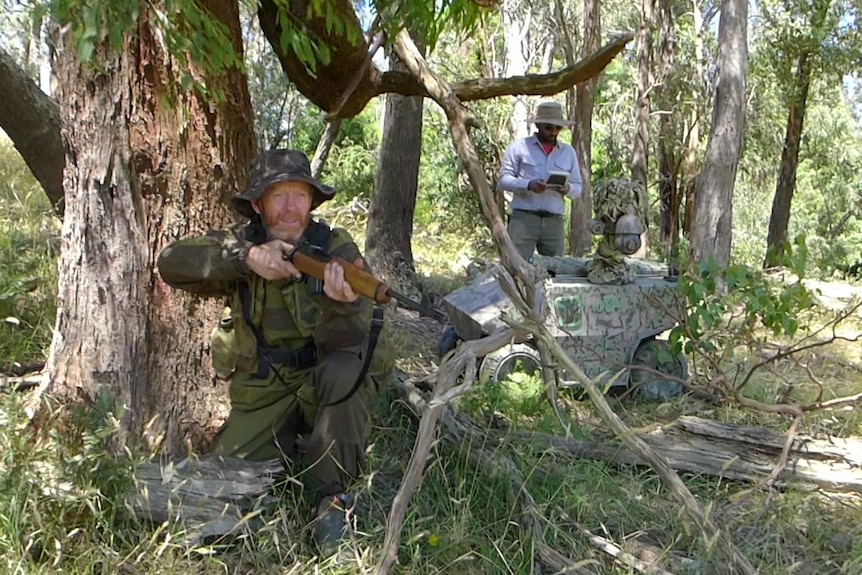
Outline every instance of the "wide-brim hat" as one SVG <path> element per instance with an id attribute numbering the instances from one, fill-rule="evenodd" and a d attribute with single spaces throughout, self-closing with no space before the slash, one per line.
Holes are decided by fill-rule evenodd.
<path id="1" fill-rule="evenodd" d="M 540 102 L 536 108 L 534 117 L 529 119 L 527 123 L 540 124 L 549 124 L 561 127 L 570 127 L 575 123 L 565 119 L 563 114 L 563 110 L 560 103 L 554 101 Z"/>
<path id="2" fill-rule="evenodd" d="M 252 217 L 255 213 L 251 203 L 255 200 L 259 199 L 270 186 L 278 182 L 295 181 L 305 182 L 311 185 L 313 193 L 311 206 L 312 210 L 335 195 L 335 189 L 320 182 L 312 177 L 308 158 L 303 152 L 296 150 L 279 149 L 266 151 L 258 155 L 251 163 L 249 169 L 249 184 L 246 190 L 231 199 L 231 206 L 243 216 Z"/>

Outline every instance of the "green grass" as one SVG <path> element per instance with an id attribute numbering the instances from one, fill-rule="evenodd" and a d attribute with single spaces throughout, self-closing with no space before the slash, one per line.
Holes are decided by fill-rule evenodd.
<path id="1" fill-rule="evenodd" d="M 56 294 L 57 274 L 56 266 L 59 247 L 59 220 L 54 216 L 46 196 L 8 142 L 0 141 L 0 369 L 44 361 L 50 341 L 55 315 L 54 299 Z"/>

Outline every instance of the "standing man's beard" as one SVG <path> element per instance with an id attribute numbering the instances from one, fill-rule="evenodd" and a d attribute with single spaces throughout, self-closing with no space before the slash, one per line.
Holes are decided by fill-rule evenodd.
<path id="1" fill-rule="evenodd" d="M 546 135 L 539 131 L 536 132 L 538 140 L 542 143 L 556 145 L 557 141 L 557 136 L 556 134 L 552 136 Z"/>

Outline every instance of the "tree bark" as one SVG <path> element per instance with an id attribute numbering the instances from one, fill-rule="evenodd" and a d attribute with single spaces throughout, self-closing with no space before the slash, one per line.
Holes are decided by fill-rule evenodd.
<path id="1" fill-rule="evenodd" d="M 650 94 L 652 87 L 651 75 L 652 53 L 652 32 L 654 24 L 654 6 L 655 0 L 642 0 L 642 19 L 637 38 L 637 94 L 635 114 L 635 137 L 632 148 L 631 173 L 632 181 L 641 184 L 646 190 L 648 185 L 649 122 L 650 118 Z"/>
<path id="2" fill-rule="evenodd" d="M 635 114 L 635 138 L 632 146 L 631 177 L 632 181 L 641 184 L 644 190 L 648 190 L 648 177 L 651 103 L 650 96 L 653 86 L 651 70 L 652 62 L 652 34 L 654 23 L 655 0 L 642 0 L 642 19 L 638 34 L 637 55 L 637 94 Z M 637 257 L 645 257 L 648 252 L 648 234 L 646 230 L 649 225 L 648 217 L 643 223 L 645 231 L 641 234 L 642 242 L 641 246 L 633 256 Z M 644 213 L 649 214 L 648 208 Z"/>
<path id="3" fill-rule="evenodd" d="M 60 118 L 57 104 L 47 95 L 38 86 L 7 52 L 0 47 L 0 126 L 6 132 L 26 164 L 40 184 L 59 214 L 63 213 L 63 179 L 64 157 L 63 144 L 60 134 Z"/>
<path id="4" fill-rule="evenodd" d="M 229 219 L 225 201 L 244 186 L 244 171 L 254 150 L 250 101 L 244 74 L 234 68 L 218 78 L 196 75 L 196 79 L 226 94 L 226 100 L 213 104 L 196 92 L 181 93 L 175 71 L 180 65 L 164 52 L 150 25 L 151 11 L 142 7 L 136 33 L 126 38 L 122 52 L 113 51 L 106 40 L 95 49 L 92 63 L 81 63 L 67 37 L 63 37 L 56 64 L 66 149 L 65 187 L 68 191 L 60 261 L 57 322 L 48 365 L 50 391 L 63 400 L 90 403 L 103 391 L 124 408 L 123 427 L 143 434 L 152 447 L 164 438 L 168 452 L 207 447 L 228 407 L 223 394 L 217 394 L 209 359 L 209 333 L 223 304 L 167 288 L 153 267 L 161 248 L 173 239 L 223 224 Z M 230 30 L 235 51 L 242 52 L 237 3 L 226 0 L 204 0 L 201 7 Z"/>
<path id="5" fill-rule="evenodd" d="M 796 184 L 796 178 L 803 127 L 812 72 L 809 52 L 803 52 L 798 56 L 793 95 L 789 102 L 786 132 L 768 230 L 766 255 L 763 263 L 764 269 L 778 264 L 787 238 L 787 229 L 790 217 L 791 204 Z"/>
<path id="6" fill-rule="evenodd" d="M 717 67 L 718 71 L 712 119 L 703 168 L 697 184 L 694 223 L 692 234 L 692 255 L 695 261 L 705 262 L 712 257 L 719 266 L 726 266 L 730 256 L 732 228 L 732 197 L 742 144 L 747 66 L 748 62 L 747 41 L 747 23 L 748 5 L 745 0 L 723 0 L 719 28 Z"/>
<path id="7" fill-rule="evenodd" d="M 674 132 L 673 116 L 675 112 L 675 94 L 671 93 L 671 86 L 668 81 L 673 71 L 675 58 L 675 37 L 674 16 L 670 0 L 658 0 L 658 20 L 660 32 L 659 53 L 659 70 L 657 102 L 660 111 L 659 122 L 659 140 L 658 144 L 659 166 L 658 191 L 660 210 L 660 240 L 667 253 L 671 252 L 676 243 L 678 236 L 679 209 L 680 203 L 678 197 L 678 163 L 676 159 L 676 138 Z"/>
<path id="8" fill-rule="evenodd" d="M 387 94 L 386 99 L 383 128 L 373 194 L 368 216 L 365 254 L 374 270 L 391 282 L 401 285 L 414 283 L 415 270 L 412 249 L 412 234 L 418 183 L 422 138 L 423 99 L 415 96 L 407 97 L 396 94 Z M 393 53 L 390 60 L 392 69 L 407 70 Z"/>
<path id="9" fill-rule="evenodd" d="M 701 102 L 703 80 L 703 20 L 699 0 L 692 0 L 692 15 L 693 19 L 695 58 L 694 68 L 691 74 L 692 100 L 694 104 L 691 108 L 686 127 L 686 144 L 681 171 L 681 183 L 685 200 L 683 220 L 683 231 L 686 237 L 691 237 L 691 230 L 694 217 L 695 195 L 698 173 L 698 158 L 700 142 L 700 120 L 701 116 L 697 102 Z"/>
<path id="10" fill-rule="evenodd" d="M 574 122 L 572 137 L 572 144 L 577 152 L 581 170 L 582 182 L 582 196 L 572 201 L 570 227 L 570 255 L 577 257 L 585 255 L 592 247 L 592 236 L 587 228 L 587 220 L 592 217 L 592 156 L 591 152 L 592 140 L 592 115 L 594 107 L 597 78 L 593 78 L 577 85 L 574 102 L 574 110 L 569 111 Z M 584 0 L 584 35 L 581 53 L 583 58 L 597 50 L 601 32 L 601 0 Z"/>

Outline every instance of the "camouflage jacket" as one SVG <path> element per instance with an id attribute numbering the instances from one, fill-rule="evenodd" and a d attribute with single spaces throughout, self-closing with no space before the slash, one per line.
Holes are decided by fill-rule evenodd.
<path id="1" fill-rule="evenodd" d="M 329 298 L 309 281 L 291 279 L 268 281 L 248 271 L 245 261 L 249 248 L 266 240 L 259 222 L 246 225 L 236 224 L 225 230 L 213 230 L 204 235 L 179 240 L 166 247 L 159 256 L 158 268 L 162 278 L 170 286 L 202 295 L 227 298 L 228 308 L 218 328 L 229 334 L 229 358 L 217 357 L 214 331 L 213 362 L 220 376 L 227 377 L 234 374 L 249 376 L 257 371 L 260 349 L 248 320 L 261 331 L 269 349 L 298 350 L 313 341 L 318 358 L 333 350 L 347 350 L 361 355 L 365 353 L 372 309 L 371 300 L 361 297 L 354 303 L 337 302 Z M 378 341 L 369 373 L 381 385 L 388 385 L 394 366 L 393 355 L 384 329 Z M 362 255 L 347 230 L 335 228 L 329 231 L 328 254 L 353 262 Z M 240 287 L 243 283 L 248 286 L 250 308 L 244 312 Z"/>

